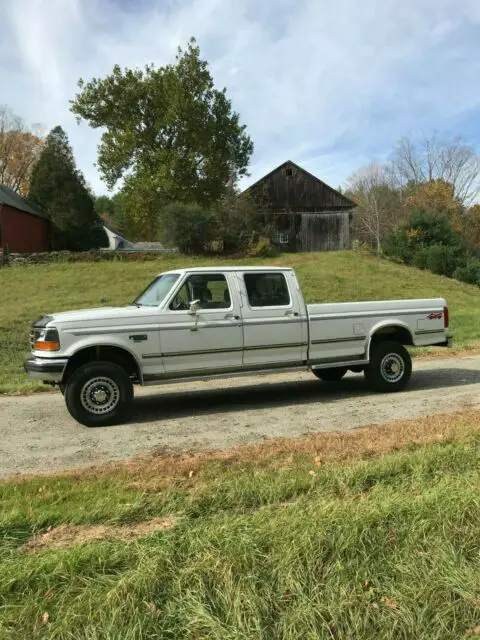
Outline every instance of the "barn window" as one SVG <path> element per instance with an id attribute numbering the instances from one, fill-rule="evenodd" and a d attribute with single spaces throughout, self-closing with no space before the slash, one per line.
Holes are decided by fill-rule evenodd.
<path id="1" fill-rule="evenodd" d="M 286 177 L 288 178 L 293 176 L 293 168 L 291 167 L 287 167 L 285 170 Z"/>
<path id="2" fill-rule="evenodd" d="M 288 244 L 289 240 L 289 234 L 285 232 L 276 232 L 274 235 L 273 239 L 275 243 L 282 244 Z"/>

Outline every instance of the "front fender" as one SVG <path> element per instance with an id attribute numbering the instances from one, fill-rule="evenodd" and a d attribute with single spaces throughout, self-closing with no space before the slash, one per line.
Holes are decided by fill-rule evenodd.
<path id="1" fill-rule="evenodd" d="M 137 364 L 140 375 L 142 378 L 142 367 L 137 355 L 125 342 L 113 335 L 107 335 L 105 336 L 86 336 L 72 343 L 62 354 L 69 358 L 71 358 L 81 351 L 87 348 L 92 348 L 104 346 L 107 347 L 115 347 L 123 350 L 131 355 Z"/>

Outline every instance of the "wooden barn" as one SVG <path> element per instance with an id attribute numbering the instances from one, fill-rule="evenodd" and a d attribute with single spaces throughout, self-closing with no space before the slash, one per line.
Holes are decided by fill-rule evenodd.
<path id="1" fill-rule="evenodd" d="M 269 173 L 243 192 L 254 199 L 263 218 L 265 226 L 273 242 L 288 251 L 321 251 L 350 249 L 352 244 L 352 226 L 353 214 L 356 204 L 336 190 L 291 161 L 287 161 Z"/>
<path id="2" fill-rule="evenodd" d="M 0 185 L 0 253 L 28 253 L 45 252 L 50 249 L 50 223 L 47 217 L 38 209 L 11 189 L 4 185 Z"/>

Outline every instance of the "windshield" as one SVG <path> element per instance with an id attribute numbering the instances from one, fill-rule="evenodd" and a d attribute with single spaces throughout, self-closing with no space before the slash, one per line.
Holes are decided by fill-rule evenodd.
<path id="1" fill-rule="evenodd" d="M 179 279 L 179 274 L 162 274 L 147 287 L 134 302 L 133 304 L 144 306 L 158 306 L 170 292 L 174 284 Z"/>

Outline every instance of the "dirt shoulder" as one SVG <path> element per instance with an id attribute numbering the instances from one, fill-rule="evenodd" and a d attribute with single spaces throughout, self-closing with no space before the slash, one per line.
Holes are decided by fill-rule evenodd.
<path id="1" fill-rule="evenodd" d="M 350 375 L 337 385 L 325 385 L 308 373 L 296 373 L 182 384 L 138 390 L 132 419 L 129 424 L 91 430 L 75 423 L 68 414 L 61 393 L 0 398 L 0 422 L 2 437 L 0 448 L 0 475 L 6 476 L 18 473 L 34 473 L 77 468 L 127 459 L 138 455 L 222 449 L 277 437 L 290 437 L 319 432 L 346 431 L 362 426 L 480 407 L 480 356 L 415 361 L 412 380 L 408 390 L 399 394 L 377 395 L 367 390 L 362 375 Z"/>

